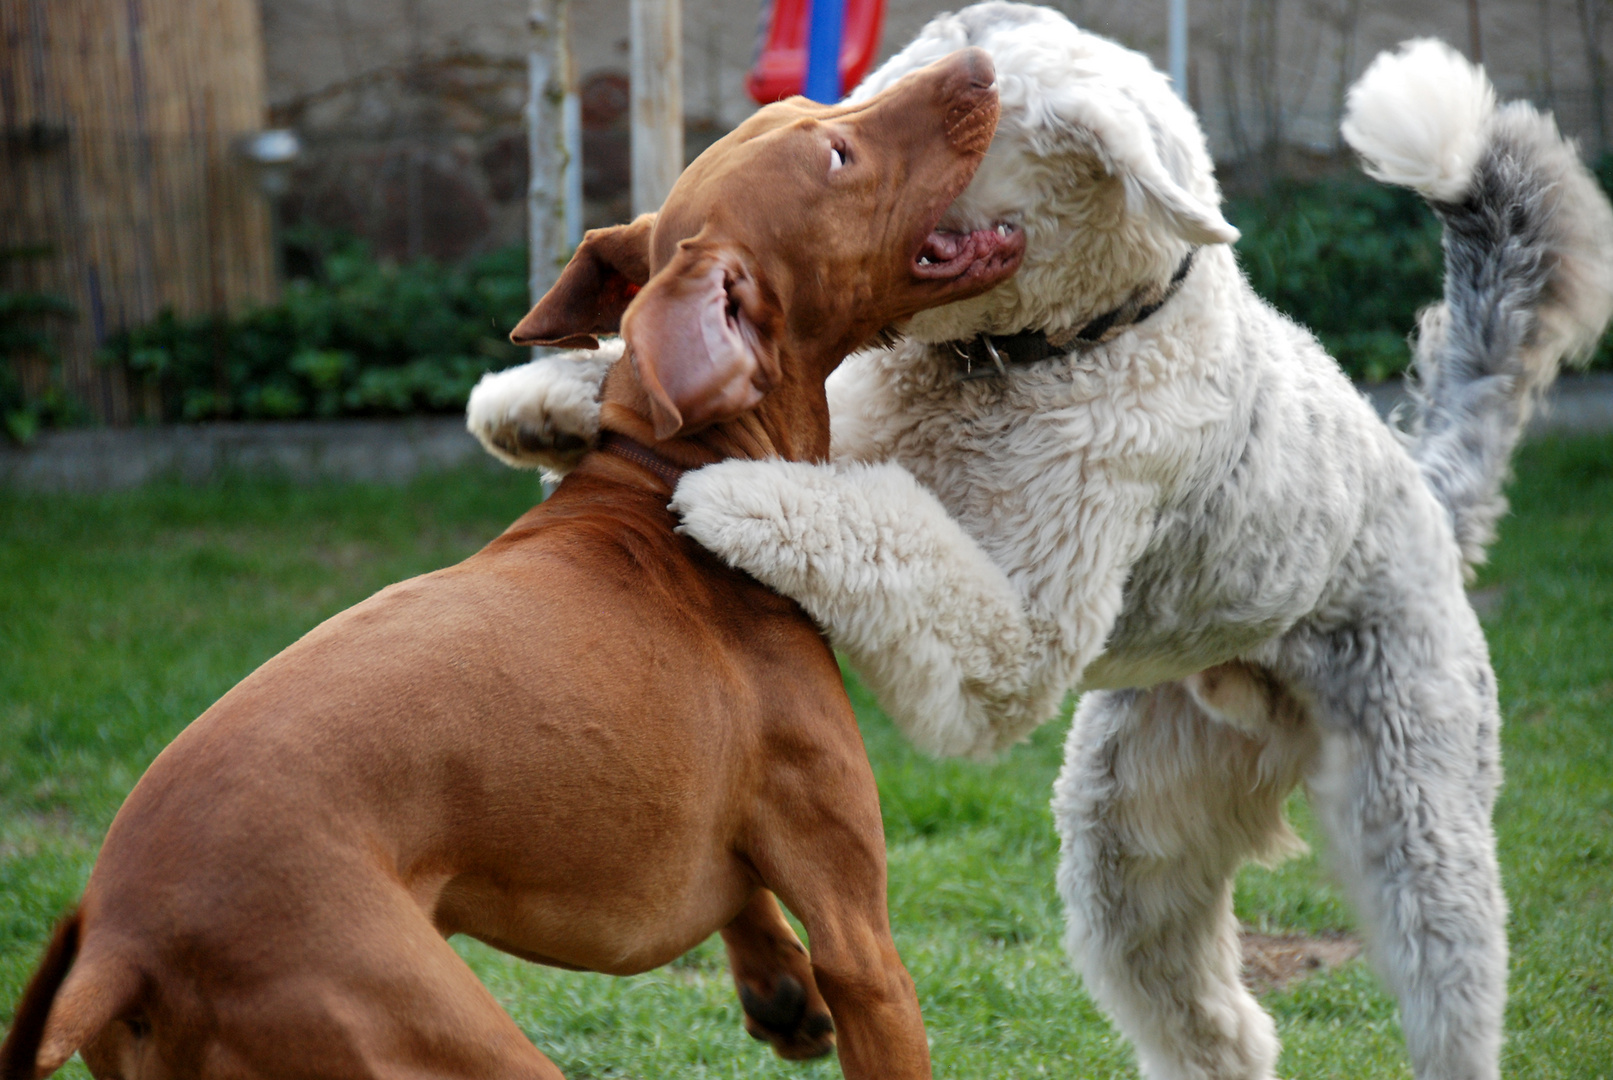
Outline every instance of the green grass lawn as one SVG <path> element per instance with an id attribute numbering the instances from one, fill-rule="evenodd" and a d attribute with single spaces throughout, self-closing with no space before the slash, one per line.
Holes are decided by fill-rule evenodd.
<path id="1" fill-rule="evenodd" d="M 475 470 L 428 478 L 403 488 L 239 482 L 199 490 L 165 486 L 105 497 L 31 497 L 0 491 L 0 1022 L 6 1022 L 51 924 L 78 896 L 106 825 L 146 764 L 180 728 L 250 670 L 323 618 L 388 583 L 468 555 L 532 502 L 537 486 L 529 475 Z M 1508 774 L 1496 817 L 1511 909 L 1512 973 L 1506 1066 L 1509 1077 L 1613 1078 L 1613 437 L 1537 444 L 1524 452 L 1503 539 L 1480 583 L 1492 601 L 1486 620 L 1502 687 Z M 853 680 L 851 687 L 881 787 L 889 847 L 892 916 L 899 946 L 918 984 L 940 1077 L 1134 1076 L 1130 1056 L 1083 992 L 1060 950 L 1060 911 L 1051 885 L 1057 848 L 1047 804 L 1065 725 L 1054 723 L 994 766 L 928 761 L 913 753 Z M 746 1038 L 715 940 L 665 969 L 629 980 L 532 967 L 468 941 L 460 949 L 526 1031 L 572 1077 L 837 1077 L 834 1062 L 786 1065 Z M 1409 1077 L 1393 1005 L 1361 961 L 1265 996 L 1285 1042 L 1284 1077 Z M 1352 920 L 1314 856 L 1242 875 L 1236 896 L 1241 917 L 1265 930 L 1349 931 Z M 1301 833 L 1314 836 L 1301 799 L 1291 808 Z"/>

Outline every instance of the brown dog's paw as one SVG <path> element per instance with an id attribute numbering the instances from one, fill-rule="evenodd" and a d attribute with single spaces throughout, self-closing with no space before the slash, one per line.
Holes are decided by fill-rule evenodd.
<path id="1" fill-rule="evenodd" d="M 764 997 L 749 986 L 741 984 L 738 993 L 745 1015 L 745 1029 L 752 1038 L 771 1043 L 776 1054 L 787 1060 L 806 1060 L 827 1055 L 835 1049 L 834 1025 L 830 1016 L 822 1007 L 809 1011 L 807 993 L 799 981 L 788 975 L 780 975 L 771 997 Z"/>

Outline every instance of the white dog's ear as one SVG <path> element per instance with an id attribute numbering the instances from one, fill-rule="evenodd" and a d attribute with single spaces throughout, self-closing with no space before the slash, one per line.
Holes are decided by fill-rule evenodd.
<path id="1" fill-rule="evenodd" d="M 1128 188 L 1128 204 L 1144 201 L 1182 238 L 1196 244 L 1234 243 L 1241 233 L 1223 217 L 1217 208 L 1194 196 L 1175 182 L 1153 156 L 1134 164 L 1121 175 Z"/>
<path id="2" fill-rule="evenodd" d="M 1129 96 L 1095 94 L 1073 103 L 1064 117 L 1081 140 L 1095 151 L 1109 173 L 1125 183 L 1128 207 L 1136 212 L 1152 214 L 1179 236 L 1195 244 L 1233 243 L 1240 232 L 1224 219 L 1217 206 L 1193 194 L 1179 182 L 1161 154 L 1171 153 L 1179 171 L 1191 171 L 1196 156 L 1189 147 L 1161 147 L 1160 141 L 1171 138 L 1170 126 Z M 1166 118 L 1189 126 L 1192 134 L 1202 140 L 1191 114 L 1181 107 L 1181 116 Z M 1199 168 L 1209 169 L 1207 158 Z"/>

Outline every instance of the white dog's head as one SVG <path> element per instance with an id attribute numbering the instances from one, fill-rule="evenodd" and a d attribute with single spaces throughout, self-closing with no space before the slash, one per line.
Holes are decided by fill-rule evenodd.
<path id="1" fill-rule="evenodd" d="M 1006 222 L 1026 230 L 1027 251 L 1018 275 L 980 297 L 919 314 L 906 328 L 912 338 L 934 342 L 1036 329 L 1054 332 L 1072 328 L 1116 307 L 1140 287 L 1167 281 L 1191 246 L 1236 241 L 1238 233 L 1219 213 L 1220 196 L 1202 131 L 1193 115 L 1145 56 L 1080 30 L 1055 10 L 995 0 L 934 18 L 909 45 L 867 78 L 851 95 L 859 101 L 945 54 L 971 45 L 985 48 L 996 64 L 1002 112 L 994 142 L 973 182 L 943 220 L 943 226 L 965 232 Z"/>

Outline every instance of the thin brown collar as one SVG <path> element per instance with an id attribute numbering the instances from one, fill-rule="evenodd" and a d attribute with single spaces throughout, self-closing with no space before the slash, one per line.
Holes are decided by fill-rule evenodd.
<path id="1" fill-rule="evenodd" d="M 647 469 L 673 489 L 687 470 L 664 457 L 651 448 L 625 435 L 612 431 L 602 433 L 597 446 L 597 450 L 612 454 Z"/>

